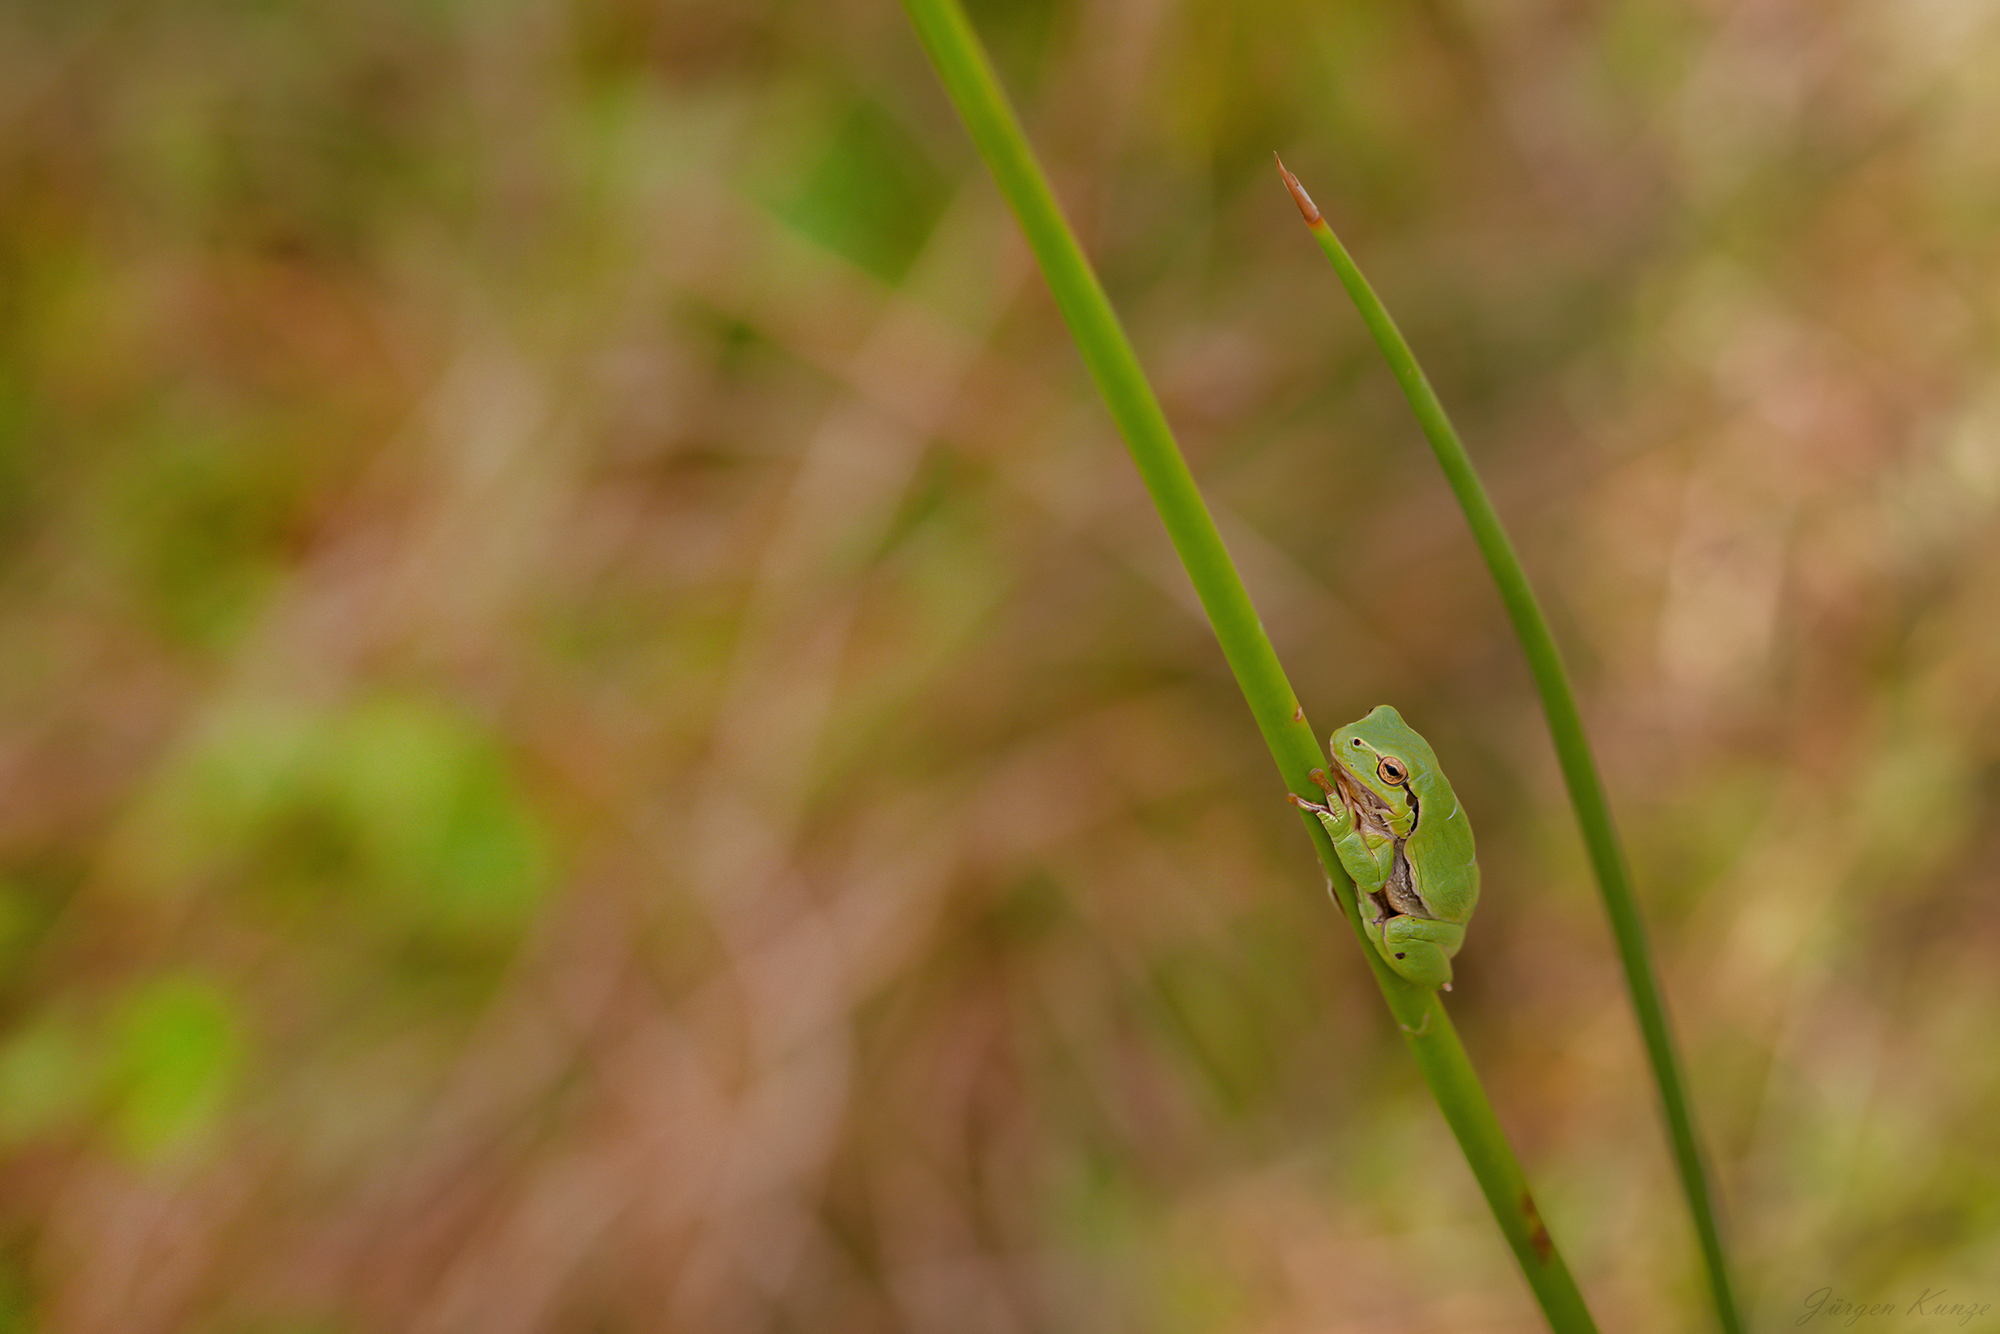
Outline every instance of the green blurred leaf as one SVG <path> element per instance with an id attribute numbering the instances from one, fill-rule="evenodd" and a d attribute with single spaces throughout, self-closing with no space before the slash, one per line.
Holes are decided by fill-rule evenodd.
<path id="1" fill-rule="evenodd" d="M 810 237 L 892 284 L 900 280 L 930 231 L 947 197 L 946 181 L 921 148 L 886 111 L 866 100 L 853 103 L 828 139 L 819 160 L 796 193 L 778 208 L 779 215 Z"/>
<path id="2" fill-rule="evenodd" d="M 371 703 L 335 723 L 325 759 L 327 783 L 357 832 L 366 856 L 366 871 L 379 889 L 392 893 L 410 925 L 448 935 L 480 935 L 517 928 L 539 900 L 546 860 L 542 839 L 513 792 L 496 749 L 449 712 L 427 701 L 386 699 Z"/>
<path id="3" fill-rule="evenodd" d="M 215 884 L 275 911 L 282 922 L 316 932 L 339 920 L 426 946 L 485 946 L 510 940 L 539 904 L 548 873 L 546 839 L 514 786 L 498 747 L 457 712 L 418 696 L 382 695 L 328 716 L 278 704 L 244 705 L 224 712 L 186 759 L 165 771 L 125 859 L 143 887 L 183 894 Z"/>
<path id="4" fill-rule="evenodd" d="M 212 979 L 193 974 L 155 979 L 128 995 L 111 1036 L 116 1072 L 112 1130 L 122 1149 L 142 1160 L 157 1159 L 188 1143 L 213 1123 L 241 1066 L 243 1040 L 236 1005 Z"/>
<path id="5" fill-rule="evenodd" d="M 41 1014 L 0 1043 L 0 1142 L 16 1143 L 44 1136 L 84 1113 L 99 1083 L 99 1063 L 73 1019 L 60 1012 Z"/>
<path id="6" fill-rule="evenodd" d="M 147 612 L 175 639 L 197 646 L 220 646 L 238 635 L 276 584 L 297 530 L 304 476 L 298 451 L 253 434 L 230 440 L 211 433 L 212 427 L 167 421 L 153 427 L 163 438 L 133 444 L 108 483 L 101 541 L 119 554 Z"/>

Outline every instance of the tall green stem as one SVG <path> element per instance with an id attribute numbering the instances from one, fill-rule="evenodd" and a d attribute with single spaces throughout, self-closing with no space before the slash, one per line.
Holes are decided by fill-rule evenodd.
<path id="1" fill-rule="evenodd" d="M 1296 177 L 1279 163 L 1279 169 L 1317 242 L 1328 257 L 1407 398 L 1473 533 L 1524 651 L 1542 701 L 1561 768 L 1610 921 L 1666 1121 L 1678 1171 L 1698 1236 L 1719 1321 L 1727 1334 L 1739 1334 L 1744 1327 L 1734 1299 L 1709 1182 L 1662 993 L 1651 959 L 1645 930 L 1605 794 L 1559 650 L 1507 534 L 1444 409 L 1395 322 Z"/>
<path id="2" fill-rule="evenodd" d="M 1308 775 L 1323 759 L 1315 739 L 1120 324 L 1071 231 L 958 0 L 905 0 L 905 7 L 956 108 L 1019 222 L 1088 368 L 1111 413 L 1213 627 L 1218 641 L 1286 785 L 1294 794 L 1314 798 L 1321 794 Z M 1517 1161 L 1436 993 L 1407 983 L 1389 971 L 1365 940 L 1352 889 L 1318 820 L 1301 815 L 1334 891 L 1417 1063 L 1552 1328 L 1565 1334 L 1596 1329 L 1572 1277 L 1544 1227 Z"/>

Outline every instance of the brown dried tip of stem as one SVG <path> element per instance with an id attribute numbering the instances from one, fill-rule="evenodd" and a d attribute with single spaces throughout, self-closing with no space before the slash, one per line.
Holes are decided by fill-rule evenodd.
<path id="1" fill-rule="evenodd" d="M 1274 156 L 1286 186 L 1309 226 L 1322 222 L 1322 214 L 1298 180 L 1284 165 L 1281 158 L 1274 152 Z"/>

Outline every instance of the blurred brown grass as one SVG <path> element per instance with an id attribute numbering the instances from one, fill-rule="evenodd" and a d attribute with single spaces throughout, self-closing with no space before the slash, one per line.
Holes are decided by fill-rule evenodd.
<path id="1" fill-rule="evenodd" d="M 0 1330 L 1533 1329 L 1535 1312 L 1383 1017 L 1188 591 L 1021 247 L 894 6 L 288 3 L 3 8 L 0 17 Z M 975 11 L 1158 385 L 1294 678 L 1322 730 L 1391 699 L 1435 741 L 1479 826 L 1487 885 L 1453 1007 L 1606 1328 L 1694 1327 L 1703 1299 L 1616 971 L 1524 671 L 1442 483 L 1268 165 L 1282 148 L 1378 281 L 1477 453 L 1570 650 L 1645 896 L 1759 1325 L 1794 1321 L 1811 1291 L 1906 1304 L 1926 1287 L 2000 1302 L 1995 956 L 2000 790 L 2000 162 L 2000 24 L 1976 4 L 1211 7 L 1054 0 Z"/>

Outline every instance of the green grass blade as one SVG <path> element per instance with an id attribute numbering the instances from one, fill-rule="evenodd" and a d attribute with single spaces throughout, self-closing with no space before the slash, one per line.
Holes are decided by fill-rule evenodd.
<path id="1" fill-rule="evenodd" d="M 1558 648 L 1514 549 L 1444 409 L 1395 322 L 1298 180 L 1279 163 L 1279 168 L 1314 237 L 1327 256 L 1403 390 L 1463 512 L 1523 648 L 1544 707 L 1559 762 L 1604 901 L 1668 1127 L 1676 1165 L 1698 1236 L 1719 1321 L 1727 1334 L 1741 1334 L 1743 1326 L 1733 1295 L 1710 1187 L 1678 1057 L 1643 924 L 1605 794 Z"/>
<path id="2" fill-rule="evenodd" d="M 1128 448 L 1214 629 L 1215 634 L 1286 785 L 1295 794 L 1316 799 L 1321 795 L 1308 774 L 1325 760 L 1110 303 L 1067 225 L 958 0 L 905 0 L 905 7 L 956 108 L 1019 221 L 1061 312 Z M 1335 893 L 1423 1075 L 1552 1328 L 1565 1334 L 1596 1329 L 1574 1281 L 1542 1224 L 1522 1172 L 1436 993 L 1413 986 L 1389 972 L 1363 937 L 1352 890 L 1317 819 L 1301 815 Z"/>

